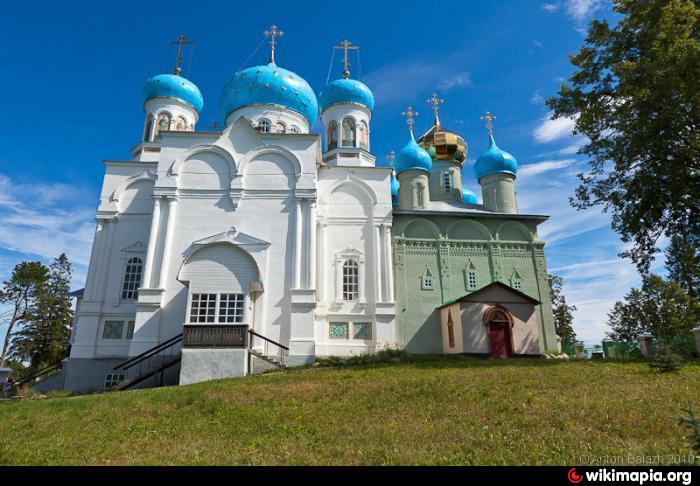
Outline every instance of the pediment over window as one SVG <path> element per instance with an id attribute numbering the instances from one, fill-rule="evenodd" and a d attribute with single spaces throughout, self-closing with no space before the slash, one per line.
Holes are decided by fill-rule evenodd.
<path id="1" fill-rule="evenodd" d="M 224 232 L 216 234 L 206 238 L 195 241 L 191 246 L 195 249 L 213 243 L 230 243 L 241 247 L 260 246 L 268 247 L 271 243 L 241 232 L 232 227 L 230 229 Z"/>
<path id="2" fill-rule="evenodd" d="M 121 250 L 124 253 L 135 253 L 146 252 L 148 247 L 139 241 L 138 241 L 133 244 L 126 247 Z"/>

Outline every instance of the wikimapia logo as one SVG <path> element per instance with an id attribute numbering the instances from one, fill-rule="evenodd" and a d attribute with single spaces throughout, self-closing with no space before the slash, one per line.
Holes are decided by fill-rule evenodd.
<path id="1" fill-rule="evenodd" d="M 647 471 L 637 471 L 631 470 L 621 471 L 613 469 L 609 470 L 605 468 L 599 469 L 595 471 L 585 471 L 583 475 L 579 474 L 575 468 L 571 468 L 567 474 L 568 481 L 573 484 L 578 484 L 582 482 L 585 474 L 586 482 L 623 482 L 634 483 L 642 485 L 650 481 L 655 482 L 679 482 L 685 486 L 690 485 L 692 481 L 692 471 L 670 471 L 666 473 L 662 471 L 654 471 L 652 468 Z"/>

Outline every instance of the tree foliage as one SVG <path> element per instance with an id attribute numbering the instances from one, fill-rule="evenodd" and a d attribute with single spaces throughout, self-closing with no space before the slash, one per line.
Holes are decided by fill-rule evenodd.
<path id="1" fill-rule="evenodd" d="M 685 234 L 677 235 L 672 238 L 665 251 L 666 259 L 666 268 L 669 273 L 669 277 L 679 283 L 683 289 L 693 297 L 700 298 L 700 235 L 687 233 Z"/>
<path id="2" fill-rule="evenodd" d="M 612 310 L 608 315 L 608 324 L 612 330 L 608 336 L 615 340 L 630 341 L 638 340 L 640 334 L 649 333 L 659 339 L 686 337 L 690 334 L 690 330 L 700 322 L 700 300 L 689 295 L 675 280 L 665 280 L 659 276 L 652 274 L 644 278 L 641 289 L 632 288 L 625 297 L 623 301 L 616 302 Z"/>
<path id="3" fill-rule="evenodd" d="M 576 334 L 573 328 L 573 313 L 577 307 L 567 304 L 566 299 L 563 293 L 563 278 L 555 275 L 549 275 L 550 292 L 550 296 L 552 304 L 554 322 L 557 335 L 563 340 L 568 340 L 572 341 L 576 339 Z"/>
<path id="4" fill-rule="evenodd" d="M 4 281 L 0 294 L 0 303 L 10 308 L 2 316 L 2 320 L 8 327 L 6 333 L 0 358 L 0 367 L 5 367 L 7 358 L 11 335 L 15 326 L 26 321 L 33 314 L 37 296 L 41 289 L 48 279 L 48 269 L 40 262 L 21 262 L 15 266 L 9 280 Z"/>
<path id="5" fill-rule="evenodd" d="M 39 289 L 36 298 L 36 302 L 26 323 L 13 335 L 10 353 L 13 359 L 29 363 L 29 368 L 33 370 L 56 362 L 67 356 L 73 316 L 70 293 L 70 284 L 72 273 L 71 265 L 65 254 L 60 254 L 49 267 L 48 281 Z"/>
<path id="6" fill-rule="evenodd" d="M 548 99 L 554 118 L 567 117 L 576 119 L 575 133 L 585 135 L 589 141 L 579 152 L 589 158 L 590 171 L 579 176 L 581 182 L 571 203 L 580 209 L 599 205 L 612 214 L 612 226 L 625 242 L 633 242 L 632 248 L 621 255 L 631 258 L 643 273 L 647 272 L 656 252 L 658 239 L 663 235 L 700 234 L 700 125 L 700 2 L 696 0 L 614 0 L 614 10 L 622 17 L 617 25 L 612 26 L 606 21 L 592 21 L 584 45 L 570 60 L 575 70 L 568 83 L 561 86 L 558 96 Z"/>

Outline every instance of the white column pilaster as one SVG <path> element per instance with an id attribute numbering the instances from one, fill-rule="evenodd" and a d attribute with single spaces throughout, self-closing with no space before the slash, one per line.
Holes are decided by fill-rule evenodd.
<path id="1" fill-rule="evenodd" d="M 391 226 L 388 224 L 383 224 L 384 234 L 384 245 L 385 279 L 387 291 L 386 296 L 387 302 L 393 303 L 395 299 L 394 292 L 393 264 L 392 251 Z"/>
<path id="2" fill-rule="evenodd" d="M 97 300 L 104 301 L 105 299 L 106 285 L 108 279 L 112 250 L 116 220 L 105 220 L 105 233 L 106 231 L 104 246 L 100 256 L 99 257 L 100 263 L 99 267 L 100 269 L 98 279 L 98 284 L 99 292 L 97 296 Z"/>
<path id="3" fill-rule="evenodd" d="M 373 224 L 374 253 L 372 259 L 375 287 L 375 302 L 383 302 L 382 293 L 382 272 L 381 257 L 380 224 Z"/>
<path id="4" fill-rule="evenodd" d="M 105 229 L 104 224 L 105 220 L 99 219 L 97 221 L 91 256 L 89 264 L 89 269 L 86 282 L 84 300 L 87 301 L 94 300 L 97 293 L 97 285 L 100 268 L 100 257 L 103 252 L 104 240 L 104 236 Z"/>
<path id="5" fill-rule="evenodd" d="M 309 201 L 308 218 L 309 240 L 308 260 L 307 258 L 309 268 L 308 271 L 308 280 L 307 284 L 309 289 L 316 289 L 316 244 L 317 240 L 316 205 L 315 201 Z"/>
<path id="6" fill-rule="evenodd" d="M 294 288 L 299 289 L 301 288 L 302 257 L 303 253 L 302 244 L 302 206 L 301 208 L 302 201 L 298 198 L 295 203 L 295 222 L 294 226 L 295 236 L 294 261 Z"/>
<path id="7" fill-rule="evenodd" d="M 156 246 L 158 234 L 160 226 L 160 216 L 162 201 L 162 197 L 154 197 L 154 208 L 152 218 L 152 222 L 150 230 L 147 252 L 145 270 L 144 268 L 143 287 L 152 288 L 151 282 L 155 255 L 156 253 Z"/>
<path id="8" fill-rule="evenodd" d="M 176 219 L 176 209 L 177 199 L 174 197 L 167 197 L 167 224 L 163 238 L 162 244 L 164 248 L 162 261 L 160 267 L 160 272 L 158 288 L 164 289 L 168 278 L 168 269 L 171 265 L 170 256 L 172 245 L 174 227 Z"/>
<path id="9" fill-rule="evenodd" d="M 316 271 L 318 272 L 317 279 L 317 296 L 318 302 L 324 303 L 327 299 L 327 287 L 328 283 L 327 278 L 328 273 L 327 264 L 327 258 L 326 254 L 327 250 L 327 243 L 326 239 L 327 229 L 325 221 L 319 221 L 318 226 L 318 237 L 319 243 L 317 249 L 317 262 Z"/>

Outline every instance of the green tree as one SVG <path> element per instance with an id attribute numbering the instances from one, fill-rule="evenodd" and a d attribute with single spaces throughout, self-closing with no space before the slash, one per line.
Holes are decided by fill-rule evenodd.
<path id="1" fill-rule="evenodd" d="M 37 296 L 43 286 L 46 282 L 48 277 L 48 270 L 41 262 L 21 262 L 15 266 L 9 280 L 4 281 L 0 294 L 0 303 L 9 308 L 2 316 L 2 320 L 8 325 L 0 358 L 0 367 L 5 367 L 6 363 L 11 335 L 16 324 L 24 322 L 33 312 Z"/>
<path id="2" fill-rule="evenodd" d="M 679 283 L 683 289 L 693 297 L 700 298 L 700 235 L 687 233 L 682 235 L 675 235 L 671 240 L 665 251 L 666 259 L 666 268 L 669 273 L 669 277 Z"/>
<path id="3" fill-rule="evenodd" d="M 573 312 L 576 311 L 576 307 L 572 305 L 568 305 L 565 297 L 563 293 L 563 278 L 555 275 L 549 275 L 550 292 L 550 296 L 552 304 L 554 322 L 557 335 L 563 339 L 572 341 L 576 339 L 576 334 L 573 328 Z"/>
<path id="4" fill-rule="evenodd" d="M 20 330 L 13 335 L 10 352 L 13 359 L 29 363 L 29 368 L 35 370 L 43 366 L 57 362 L 67 356 L 73 315 L 70 293 L 70 284 L 72 273 L 71 265 L 65 254 L 61 254 L 50 264 L 48 279 L 38 292 L 35 305 L 31 314 Z"/>
<path id="5" fill-rule="evenodd" d="M 700 322 L 700 301 L 689 295 L 675 280 L 665 280 L 659 276 L 652 274 L 644 278 L 641 289 L 631 289 L 622 301 L 616 302 L 612 310 L 608 315 L 608 324 L 612 331 L 608 334 L 612 339 L 626 341 L 633 341 L 638 339 L 641 334 L 650 333 L 657 338 L 663 339 L 689 336 L 690 330 Z"/>
<path id="6" fill-rule="evenodd" d="M 579 175 L 580 183 L 571 202 L 576 208 L 583 209 L 598 205 L 611 212 L 613 229 L 621 235 L 622 241 L 634 243 L 622 256 L 630 258 L 645 274 L 658 249 L 657 240 L 664 235 L 671 237 L 687 231 L 695 235 L 700 234 L 700 139 L 700 3 L 696 0 L 614 0 L 613 8 L 622 18 L 614 27 L 606 21 L 591 21 L 584 44 L 577 53 L 569 58 L 575 69 L 568 83 L 561 85 L 558 95 L 546 101 L 553 111 L 553 118 L 566 117 L 575 119 L 575 133 L 588 137 L 588 143 L 578 153 L 588 156 L 590 171 Z"/>

